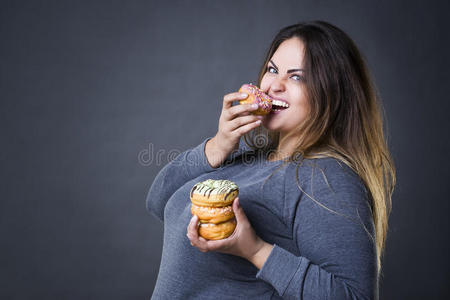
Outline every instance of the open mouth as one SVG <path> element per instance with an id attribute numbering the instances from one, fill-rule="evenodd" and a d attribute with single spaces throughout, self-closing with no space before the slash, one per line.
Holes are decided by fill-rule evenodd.
<path id="1" fill-rule="evenodd" d="M 273 100 L 272 105 L 272 112 L 278 112 L 285 109 L 289 107 L 289 104 L 283 101 L 277 100 Z"/>
<path id="2" fill-rule="evenodd" d="M 287 107 L 279 106 L 274 106 L 273 104 L 272 109 L 272 111 L 278 112 L 279 111 L 287 109 Z"/>

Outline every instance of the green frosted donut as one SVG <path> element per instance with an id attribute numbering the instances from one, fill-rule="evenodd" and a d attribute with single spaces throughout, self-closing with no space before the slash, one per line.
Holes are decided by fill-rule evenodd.
<path id="1" fill-rule="evenodd" d="M 218 180 L 208 179 L 204 181 L 195 184 L 191 190 L 190 195 L 192 199 L 194 191 L 199 194 L 200 194 L 209 198 L 210 195 L 224 194 L 228 194 L 234 191 L 238 190 L 238 186 L 234 182 L 227 180 Z"/>

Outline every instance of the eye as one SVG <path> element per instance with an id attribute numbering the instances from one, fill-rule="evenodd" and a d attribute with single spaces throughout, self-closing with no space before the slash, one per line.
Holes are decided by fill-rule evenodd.
<path id="1" fill-rule="evenodd" d="M 268 66 L 266 69 L 267 72 L 272 73 L 276 73 L 278 71 L 276 69 L 271 66 Z M 273 72 L 272 71 L 273 69 Z"/>
<path id="2" fill-rule="evenodd" d="M 296 75 L 292 75 L 291 78 L 294 78 L 295 81 L 303 81 L 303 82 L 305 81 L 305 77 L 300 75 L 294 74 Z"/>

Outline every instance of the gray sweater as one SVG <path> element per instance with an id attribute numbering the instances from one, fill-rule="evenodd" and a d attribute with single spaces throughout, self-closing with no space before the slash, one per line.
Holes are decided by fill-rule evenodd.
<path id="1" fill-rule="evenodd" d="M 158 173 L 148 193 L 146 201 L 147 210 L 164 223 L 164 238 L 160 268 L 152 299 L 360 299 L 378 299 L 378 284 L 373 219 L 368 194 L 359 176 L 344 164 L 332 158 L 322 158 L 304 161 L 300 167 L 291 162 L 280 169 L 264 183 L 271 173 L 281 166 L 281 161 L 270 162 L 253 152 L 241 141 L 238 151 L 231 154 L 221 167 L 214 169 L 208 163 L 204 151 L 208 137 L 199 145 L 180 154 Z M 229 179 L 239 186 L 240 204 L 258 236 L 274 246 L 266 262 L 260 270 L 247 260 L 237 256 L 215 252 L 201 252 L 191 245 L 186 235 L 188 224 L 192 216 L 189 192 L 195 183 L 208 179 Z"/>

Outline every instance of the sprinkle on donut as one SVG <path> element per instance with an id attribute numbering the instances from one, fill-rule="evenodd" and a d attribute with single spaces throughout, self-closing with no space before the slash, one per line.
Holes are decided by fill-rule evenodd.
<path id="1" fill-rule="evenodd" d="M 241 104 L 251 104 L 255 103 L 258 104 L 258 109 L 252 113 L 259 115 L 263 115 L 267 114 L 271 111 L 273 99 L 256 86 L 252 84 L 244 84 L 239 90 L 239 92 L 244 92 L 250 95 L 245 99 L 240 101 Z"/>

